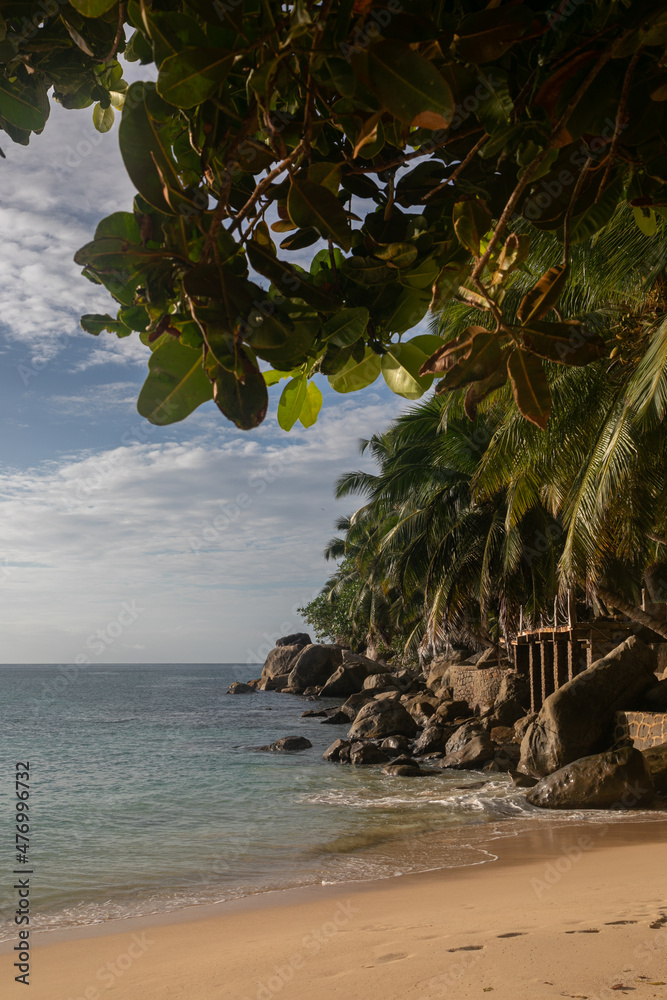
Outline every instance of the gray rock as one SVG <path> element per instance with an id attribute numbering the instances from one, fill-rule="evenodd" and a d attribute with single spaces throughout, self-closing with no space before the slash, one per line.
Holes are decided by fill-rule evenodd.
<path id="1" fill-rule="evenodd" d="M 527 710 L 531 704 L 529 679 L 524 675 L 518 673 L 513 670 L 509 670 L 502 679 L 496 701 L 498 703 L 507 701 L 516 700 Z"/>
<path id="2" fill-rule="evenodd" d="M 537 717 L 537 713 L 529 713 L 515 722 L 513 726 L 516 740 L 520 742 L 529 726 L 534 722 Z"/>
<path id="3" fill-rule="evenodd" d="M 303 648 L 301 645 L 285 645 L 272 649 L 267 657 L 262 670 L 262 680 L 269 680 L 284 674 L 289 674 L 293 666 L 296 659 L 300 654 Z"/>
<path id="4" fill-rule="evenodd" d="M 615 712 L 635 703 L 654 682 L 654 673 L 657 660 L 655 651 L 634 636 L 632 636 L 605 656 L 568 682 L 547 698 L 535 721 L 528 727 L 521 744 L 521 770 L 539 777 L 553 772 L 573 761 L 602 749 L 610 740 Z"/>
<path id="5" fill-rule="evenodd" d="M 444 727 L 436 725 L 429 725 L 423 732 L 416 741 L 413 746 L 413 752 L 417 755 L 424 755 L 436 753 L 445 753 L 447 741 L 453 733 L 452 727 Z"/>
<path id="6" fill-rule="evenodd" d="M 650 804 L 653 797 L 653 783 L 641 752 L 630 746 L 616 750 L 588 756 L 570 763 L 539 781 L 528 793 L 527 800 L 532 804 L 543 808 L 562 809 L 591 808 L 606 809 L 623 809 L 640 807 Z"/>
<path id="7" fill-rule="evenodd" d="M 434 699 L 430 700 L 421 695 L 410 696 L 407 701 L 403 702 L 404 706 L 416 722 L 418 726 L 424 727 L 428 725 L 430 720 L 435 714 L 435 706 Z"/>
<path id="8" fill-rule="evenodd" d="M 375 673 L 367 676 L 363 683 L 363 690 L 384 690 L 396 687 L 396 683 L 392 675 L 388 673 Z"/>
<path id="9" fill-rule="evenodd" d="M 447 754 L 455 753 L 476 737 L 486 733 L 488 739 L 488 726 L 482 719 L 476 718 L 467 722 L 455 729 L 453 733 L 448 740 L 445 749 Z"/>
<path id="10" fill-rule="evenodd" d="M 395 735 L 386 738 L 381 742 L 380 747 L 384 750 L 391 754 L 397 752 L 402 754 L 407 753 L 410 748 L 410 740 L 404 736 Z"/>
<path id="11" fill-rule="evenodd" d="M 444 768 L 465 769 L 478 767 L 495 757 L 496 749 L 491 742 L 487 733 L 483 732 L 474 737 L 456 750 L 450 752 L 439 762 L 439 766 Z"/>
<path id="12" fill-rule="evenodd" d="M 254 693 L 254 687 L 245 683 L 236 681 L 231 684 L 227 690 L 227 694 L 247 694 Z"/>
<path id="13" fill-rule="evenodd" d="M 296 645 L 301 647 L 312 644 L 312 640 L 307 633 L 294 633 L 276 640 L 275 645 L 277 647 Z"/>
<path id="14" fill-rule="evenodd" d="M 338 739 L 323 753 L 323 759 L 336 762 L 343 762 L 341 755 L 346 754 L 347 760 L 349 763 L 350 749 L 350 742 L 346 740 Z"/>
<path id="15" fill-rule="evenodd" d="M 364 666 L 340 665 L 331 675 L 320 691 L 320 697 L 345 697 L 360 692 L 366 675 Z"/>
<path id="16" fill-rule="evenodd" d="M 643 697 L 643 701 L 649 711 L 662 712 L 667 712 L 667 680 L 662 680 L 656 685 L 647 690 Z"/>
<path id="17" fill-rule="evenodd" d="M 364 667 L 365 673 L 367 675 L 390 672 L 391 668 L 383 661 L 370 658 L 360 653 L 355 653 L 350 650 L 344 650 L 342 662 L 346 665 Z"/>
<path id="18" fill-rule="evenodd" d="M 347 714 L 341 711 L 337 711 L 323 720 L 321 724 L 336 725 L 349 725 L 349 718 Z"/>
<path id="19" fill-rule="evenodd" d="M 667 795 L 667 743 L 648 748 L 641 751 L 647 768 L 652 778 L 655 789 L 659 794 Z"/>
<path id="20" fill-rule="evenodd" d="M 519 700 L 514 698 L 502 701 L 496 700 L 493 710 L 489 716 L 492 726 L 513 726 L 515 722 L 522 718 L 525 714 L 525 710 Z"/>
<path id="21" fill-rule="evenodd" d="M 467 702 L 460 700 L 447 700 L 441 702 L 436 711 L 437 718 L 443 723 L 449 723 L 462 718 L 467 718 L 472 714 L 469 706 Z"/>
<path id="22" fill-rule="evenodd" d="M 407 756 L 403 756 L 392 761 L 387 767 L 383 768 L 383 774 L 394 776 L 423 776 L 428 773 L 433 773 L 422 770 L 418 763 Z"/>
<path id="23" fill-rule="evenodd" d="M 372 691 L 362 690 L 362 691 L 352 695 L 342 705 L 341 710 L 346 713 L 351 721 L 353 721 L 361 708 L 366 704 L 374 700 L 376 692 Z"/>
<path id="24" fill-rule="evenodd" d="M 319 696 L 321 688 L 317 685 L 311 685 L 304 690 L 303 693 L 304 696 L 313 698 Z"/>
<path id="25" fill-rule="evenodd" d="M 302 691 L 307 687 L 315 685 L 320 686 L 325 684 L 342 661 L 342 650 L 336 645 L 312 644 L 303 647 L 293 663 L 289 679 L 289 685 Z"/>
<path id="26" fill-rule="evenodd" d="M 298 752 L 312 747 L 312 743 L 307 738 L 300 736 L 292 736 L 279 739 L 270 745 L 266 745 L 258 748 L 259 750 L 275 752 L 283 752 L 287 753 Z"/>
<path id="27" fill-rule="evenodd" d="M 330 716 L 330 709 L 324 709 L 316 710 L 307 710 L 301 713 L 301 718 L 326 718 Z"/>
<path id="28" fill-rule="evenodd" d="M 401 735 L 412 737 L 417 733 L 417 725 L 411 716 L 399 702 L 387 700 L 374 700 L 361 708 L 352 725 L 348 734 L 349 738 L 367 737 L 372 738 L 393 735 Z"/>
<path id="29" fill-rule="evenodd" d="M 369 742 L 357 742 L 352 744 L 350 751 L 350 763 L 357 765 L 369 765 L 385 763 L 390 759 L 384 751 L 374 744 Z"/>

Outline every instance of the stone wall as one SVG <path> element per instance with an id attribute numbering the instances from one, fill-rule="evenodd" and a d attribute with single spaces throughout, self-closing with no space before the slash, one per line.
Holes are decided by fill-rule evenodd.
<path id="1" fill-rule="evenodd" d="M 638 712 L 617 712 L 615 719 L 615 741 L 631 742 L 637 748 L 641 750 L 667 743 L 667 713 Z"/>
<path id="2" fill-rule="evenodd" d="M 448 673 L 449 685 L 453 690 L 453 700 L 465 700 L 473 710 L 480 709 L 484 711 L 492 704 L 498 695 L 502 680 L 510 671 L 506 668 L 479 668 L 467 665 L 450 666 Z"/>

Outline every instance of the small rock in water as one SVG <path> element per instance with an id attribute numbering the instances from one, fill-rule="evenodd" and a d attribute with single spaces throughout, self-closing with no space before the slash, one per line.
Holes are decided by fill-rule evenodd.
<path id="1" fill-rule="evenodd" d="M 299 736 L 293 736 L 280 739 L 271 744 L 257 748 L 258 750 L 276 752 L 298 752 L 312 747 L 312 743 L 307 738 Z"/>
<path id="2" fill-rule="evenodd" d="M 245 683 L 236 681 L 231 684 L 227 690 L 227 694 L 245 694 L 254 693 L 254 687 Z"/>
<path id="3" fill-rule="evenodd" d="M 324 719 L 321 724 L 338 725 L 349 725 L 349 718 L 345 712 L 337 711 L 336 713 Z"/>
<path id="4" fill-rule="evenodd" d="M 378 747 L 372 743 L 365 743 L 357 742 L 351 745 L 350 754 L 350 763 L 357 765 L 368 765 L 386 763 L 389 759 L 386 753 Z"/>

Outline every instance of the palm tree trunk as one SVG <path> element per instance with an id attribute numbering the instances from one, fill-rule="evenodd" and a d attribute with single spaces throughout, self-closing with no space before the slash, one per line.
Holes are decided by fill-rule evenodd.
<path id="1" fill-rule="evenodd" d="M 637 623 L 647 627 L 662 637 L 667 641 L 667 624 L 660 621 L 644 611 L 630 603 L 620 596 L 612 592 L 602 588 L 598 588 L 597 593 L 603 599 L 605 603 L 613 607 Z"/>

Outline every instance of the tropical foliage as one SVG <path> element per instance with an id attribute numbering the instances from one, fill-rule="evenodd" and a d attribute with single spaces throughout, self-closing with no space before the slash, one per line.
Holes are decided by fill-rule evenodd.
<path id="1" fill-rule="evenodd" d="M 520 418 L 507 387 L 479 404 L 470 423 L 463 414 L 471 405 L 463 390 L 418 405 L 365 445 L 377 460 L 377 473 L 349 473 L 338 482 L 338 495 L 363 494 L 366 503 L 351 517 L 343 538 L 328 551 L 347 556 L 345 565 L 324 590 L 334 604 L 343 579 L 347 595 L 354 578 L 359 598 L 351 604 L 356 632 L 374 635 L 379 625 L 367 612 L 373 596 L 397 630 L 394 645 L 401 645 L 407 622 L 412 628 L 407 645 L 462 641 L 477 645 L 496 642 L 517 631 L 521 614 L 526 622 L 566 622 L 567 605 L 619 608 L 641 621 L 642 590 L 650 603 L 667 601 L 667 327 L 666 246 L 638 233 L 627 210 L 617 212 L 606 232 L 573 254 L 571 285 L 561 304 L 566 318 L 575 313 L 604 340 L 606 358 L 580 368 L 549 363 L 545 369 L 553 402 L 553 414 L 545 432 Z M 444 311 L 440 325 L 450 338 L 476 318 L 467 307 L 459 304 Z M 533 247 L 529 270 L 554 253 L 553 238 Z M 355 559 L 356 576 L 350 573 L 349 559 Z M 519 288 L 512 301 L 522 301 Z"/>
<path id="2" fill-rule="evenodd" d="M 88 279 L 106 286 L 118 303 L 117 315 L 87 315 L 81 323 L 92 335 L 107 330 L 123 338 L 135 331 L 153 350 L 138 410 L 156 424 L 180 420 L 210 397 L 241 428 L 255 427 L 266 415 L 269 385 L 285 380 L 278 413 L 282 427 L 313 423 L 323 400 L 311 378 L 321 372 L 338 392 L 356 391 L 382 376 L 392 390 L 412 400 L 420 397 L 438 376 L 438 391 L 467 389 L 467 412 L 509 380 L 521 414 L 543 429 L 551 409 L 549 362 L 581 366 L 602 355 L 604 345 L 580 313 L 564 321 L 576 245 L 607 227 L 620 203 L 631 206 L 635 225 L 650 238 L 667 207 L 666 47 L 667 14 L 663 0 L 584 0 L 552 9 L 552 1 L 442 0 L 437 3 L 363 0 L 79 0 L 0 0 L 0 128 L 15 142 L 26 143 L 47 124 L 50 95 L 68 109 L 91 107 L 96 128 L 107 131 L 122 106 L 119 140 L 125 167 L 138 192 L 132 211 L 109 215 L 76 257 Z M 481 318 L 446 343 L 433 334 L 405 338 L 431 307 L 437 311 L 453 301 L 475 306 Z M 557 236 L 548 265 L 522 284 L 515 279 L 544 231 Z M 120 54 L 156 75 L 156 83 L 125 83 Z M 511 309 L 510 291 L 523 291 Z"/>

